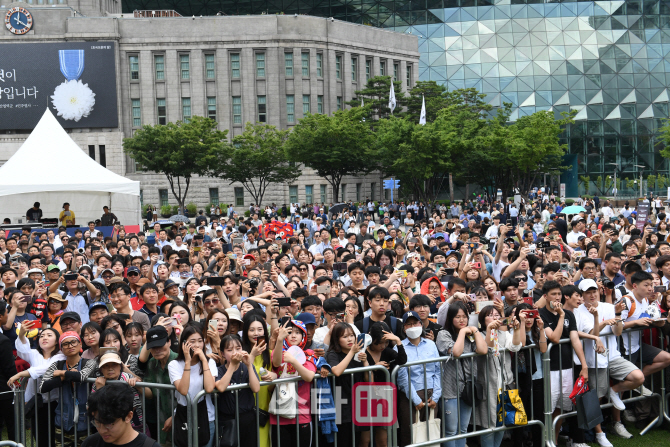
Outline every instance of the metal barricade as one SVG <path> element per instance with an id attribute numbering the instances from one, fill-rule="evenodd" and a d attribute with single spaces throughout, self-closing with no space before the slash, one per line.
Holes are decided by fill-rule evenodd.
<path id="1" fill-rule="evenodd" d="M 542 358 L 544 383 L 545 419 L 545 435 L 547 447 L 555 447 L 556 431 L 557 425 L 567 418 L 577 416 L 576 410 L 566 411 L 561 407 L 559 416 L 553 417 L 552 398 L 552 388 L 550 357 L 551 349 L 557 345 L 571 343 L 571 339 L 563 339 L 557 344 L 549 343 L 548 348 Z M 633 396 L 633 389 L 622 392 L 629 394 L 629 397 L 621 400 L 627 404 L 650 398 L 658 399 L 660 407 L 659 416 L 653 419 L 639 434 L 643 435 L 655 426 L 661 426 L 664 415 L 667 419 L 667 409 L 664 398 L 665 394 L 665 369 L 659 371 L 661 378 L 660 393 L 653 392 L 645 397 L 640 390 L 640 396 Z M 623 331 L 622 335 L 617 338 L 618 349 L 624 359 L 631 361 L 632 354 L 625 355 L 625 347 L 620 345 L 619 340 L 623 341 L 622 337 L 628 337 L 628 343 L 630 347 L 633 333 L 639 332 L 639 342 L 641 347 L 643 331 L 651 329 L 646 327 L 643 328 L 631 328 Z M 558 402 L 559 408 L 564 396 L 562 388 L 563 374 L 569 368 L 564 368 L 561 356 L 559 354 L 559 393 Z M 606 355 L 608 356 L 607 376 L 609 385 L 610 364 L 609 357 L 609 340 L 605 340 Z M 574 355 L 571 354 L 571 363 L 569 369 L 572 375 L 575 366 Z M 601 409 L 614 407 L 608 397 L 608 402 L 600 405 Z M 650 376 L 651 390 L 655 389 L 655 373 Z M 598 376 L 597 371 L 604 368 L 596 368 L 595 383 L 595 389 L 598 390 Z M 638 363 L 633 364 L 643 370 L 642 358 L 640 354 Z M 587 342 L 593 343 L 595 341 L 581 338 L 582 347 Z M 593 365 L 598 366 L 598 355 L 594 349 L 595 360 Z M 662 349 L 663 343 L 663 338 L 662 333 L 659 337 Z M 573 374 L 573 382 L 578 379 Z M 589 382 L 593 379 L 589 376 Z"/>
<path id="2" fill-rule="evenodd" d="M 213 401 L 215 412 L 214 439 L 218 441 L 220 422 L 217 402 L 220 393 L 216 391 L 209 393 L 203 390 L 188 401 L 192 409 L 191 413 L 192 417 L 191 422 L 191 427 L 198 427 L 198 409 L 197 405 L 201 398 L 209 396 Z M 315 441 L 315 447 L 319 447 L 319 434 L 318 413 L 315 415 L 315 399 L 316 379 L 320 376 L 317 370 L 310 386 L 311 407 L 310 419 L 314 433 L 311 438 Z M 353 386 L 354 382 L 354 374 L 379 371 L 384 374 L 386 382 L 391 382 L 389 370 L 380 364 L 372 366 L 346 369 L 340 377 L 349 376 Z M 235 392 L 236 406 L 235 420 L 239 422 L 239 395 L 240 390 L 249 389 L 249 384 L 230 384 L 225 392 Z M 297 383 L 303 380 L 299 377 L 279 378 L 270 382 L 260 382 L 260 387 L 272 387 L 285 383 Z M 257 427 L 260 435 L 260 410 L 258 393 L 254 393 L 256 401 L 255 412 Z M 296 437 L 299 441 L 300 411 L 300 402 L 296 402 L 298 415 L 295 419 Z M 390 425 L 386 427 L 387 437 L 387 446 L 392 446 L 393 429 Z M 192 431 L 192 446 L 199 446 L 198 432 L 197 428 Z M 370 427 L 370 447 L 375 447 L 375 427 Z M 334 383 L 335 376 L 331 373 L 328 378 L 331 382 L 331 390 L 336 390 Z M 238 443 L 238 447 L 242 447 L 240 443 L 239 423 L 236 426 Z M 350 436 L 336 431 L 334 442 L 336 446 L 338 436 Z M 274 425 L 269 422 L 270 430 L 279 430 L 279 424 Z M 281 447 L 281 441 L 278 435 L 278 441 L 276 445 L 271 443 L 272 447 Z M 350 435 L 355 439 L 355 428 L 352 421 L 352 431 Z M 260 436 L 256 436 L 257 443 L 256 447 L 260 447 Z M 342 396 L 351 400 L 353 396 Z M 284 446 L 287 447 L 300 447 L 299 442 L 297 446 Z M 352 445 L 356 445 L 355 441 Z"/>
<path id="3" fill-rule="evenodd" d="M 462 367 L 461 362 L 470 362 L 471 368 L 477 360 L 484 359 L 485 365 L 485 383 L 488 384 L 490 380 L 498 380 L 489 376 L 489 368 L 490 362 L 499 360 L 489 354 L 479 354 L 471 352 L 457 357 L 447 356 L 412 362 L 396 366 L 392 373 L 392 383 L 398 386 L 398 375 L 402 368 L 408 368 L 408 383 L 410 426 L 403 429 L 410 430 L 411 447 L 418 447 L 473 437 L 485 435 L 532 426 L 540 426 L 543 444 L 545 440 L 545 424 L 539 420 L 532 419 L 534 407 L 533 402 L 533 390 L 531 385 L 530 400 L 530 408 L 524 408 L 528 418 L 527 425 L 511 426 L 496 426 L 490 427 L 490 419 L 486 424 L 485 428 L 475 429 L 481 425 L 477 419 L 477 410 L 479 406 L 475 401 L 470 414 L 472 418 L 467 425 L 472 425 L 474 429 L 461 434 L 461 396 L 457 389 L 456 395 L 457 412 L 456 435 L 446 436 L 446 411 L 445 394 L 443 389 L 438 407 L 440 411 L 441 427 L 441 437 L 437 439 L 431 439 L 427 436 L 428 441 L 421 443 L 415 443 L 412 428 L 414 416 L 414 405 L 411 398 L 412 393 L 411 368 L 418 367 L 423 368 L 424 384 L 426 384 L 426 363 L 438 363 L 440 368 L 440 376 L 438 380 L 442 380 L 445 366 L 447 362 L 455 362 L 457 373 Z M 525 352 L 531 356 L 536 345 L 532 344 L 521 348 L 515 355 L 513 367 L 513 374 L 518 389 L 519 385 L 519 374 L 518 353 Z M 486 392 L 487 398 L 481 405 L 489 405 L 493 402 L 497 409 L 498 394 L 491 396 L 487 388 Z M 472 380 L 472 396 L 476 396 L 475 392 L 476 380 Z M 428 393 L 424 393 L 424 405 L 428 405 Z M 501 349 L 499 353 L 503 357 L 509 351 Z M 396 431 L 396 436 L 392 445 L 399 445 Z M 406 392 L 398 388 L 398 394 Z M 503 405 L 503 421 L 505 414 L 505 410 Z M 530 361 L 535 361 L 533 356 Z M 428 428 L 426 424 L 427 434 L 428 436 Z M 487 406 L 487 417 L 489 410 Z"/>
<path id="4" fill-rule="evenodd" d="M 17 425 L 17 442 L 27 447 L 50 447 L 55 445 L 55 439 L 52 439 L 52 435 L 55 431 L 54 429 L 57 401 L 63 401 L 63 390 L 59 387 L 56 398 L 52 397 L 53 390 L 47 393 L 35 393 L 36 402 L 32 406 L 31 415 L 26 415 L 25 391 L 29 383 L 33 383 L 37 392 L 39 387 L 40 378 L 26 380 L 20 391 L 15 390 L 15 410 Z M 169 392 L 170 400 L 170 418 L 174 413 L 175 405 L 174 393 L 176 389 L 173 384 L 166 384 L 142 382 L 137 382 L 135 386 L 152 389 L 156 406 L 157 422 L 156 426 L 163 427 L 165 420 L 161 421 L 161 393 L 157 393 L 153 390 L 163 390 Z M 148 409 L 146 396 L 143 391 L 140 395 L 143 418 L 143 431 L 147 432 L 147 422 Z M 87 386 L 87 395 L 90 395 L 92 385 L 95 383 L 95 378 L 89 378 L 79 386 Z M 47 442 L 40 438 L 40 428 L 46 428 Z M 89 421 L 86 425 L 86 436 L 92 435 L 92 425 Z M 160 430 L 157 434 L 152 431 L 150 434 L 153 439 L 160 439 Z M 61 446 L 65 444 L 65 433 L 61 432 L 60 437 Z M 108 380 L 105 384 L 120 383 L 128 383 L 124 381 Z M 74 447 L 80 444 L 76 433 L 73 442 Z M 26 421 L 28 416 L 31 421 L 30 425 L 31 429 L 28 433 Z M 61 421 L 64 408 L 60 407 Z M 81 414 L 78 416 L 88 418 L 88 414 Z M 174 438 L 174 425 L 171 432 L 172 438 Z M 44 404 L 38 403 L 36 396 L 40 396 L 39 401 Z M 46 400 L 42 399 L 43 394 L 47 396 Z M 190 412 L 190 405 L 187 410 Z M 46 416 L 46 421 L 42 420 Z"/>

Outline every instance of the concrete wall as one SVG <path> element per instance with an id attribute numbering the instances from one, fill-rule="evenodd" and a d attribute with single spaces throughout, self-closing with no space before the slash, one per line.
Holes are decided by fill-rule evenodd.
<path id="1" fill-rule="evenodd" d="M 268 123 L 283 129 L 290 128 L 303 116 L 303 95 L 309 95 L 309 110 L 316 114 L 319 97 L 323 98 L 323 113 L 336 111 L 338 96 L 344 104 L 355 96 L 355 91 L 364 87 L 366 80 L 366 60 L 370 60 L 371 76 L 380 75 L 380 61 L 386 62 L 386 75 L 392 75 L 394 63 L 399 65 L 398 75 L 406 91 L 405 66 L 412 65 L 412 86 L 418 79 L 418 44 L 417 37 L 366 26 L 314 17 L 273 15 L 255 16 L 137 19 L 130 17 L 82 17 L 74 14 L 72 0 L 68 0 L 68 7 L 41 7 L 17 3 L 29 9 L 36 19 L 34 29 L 26 36 L 15 37 L 9 33 L 0 33 L 0 43 L 20 40 L 33 42 L 67 40 L 113 40 L 117 42 L 117 83 L 119 129 L 76 129 L 70 134 L 86 153 L 94 145 L 96 160 L 100 161 L 100 145 L 105 147 L 107 168 L 141 182 L 144 202 L 159 205 L 159 190 L 168 189 L 169 204 L 175 203 L 164 175 L 135 172 L 134 165 L 122 151 L 122 139 L 133 135 L 132 100 L 140 100 L 141 126 L 158 124 L 157 99 L 165 99 L 168 122 L 182 120 L 182 98 L 190 98 L 191 115 L 207 115 L 208 97 L 216 99 L 216 118 L 220 129 L 228 129 L 230 138 L 241 133 L 246 122 L 258 120 L 258 95 L 266 96 Z M 220 203 L 234 203 L 234 185 L 215 179 L 197 179 L 192 182 L 187 201 L 202 207 L 210 201 L 210 188 L 218 188 Z M 313 200 L 321 202 L 320 185 L 327 185 L 326 202 L 333 201 L 332 189 L 325 180 L 307 168 L 296 183 L 299 201 L 306 201 L 306 186 L 313 185 Z M 375 195 L 378 199 L 381 180 L 377 174 L 362 178 L 346 178 L 346 199 L 356 200 L 358 183 L 361 201 L 372 195 L 371 189 L 375 184 Z M 27 136 L 10 132 L 0 135 L 0 162 L 9 158 Z M 270 187 L 263 202 L 285 203 L 289 201 L 289 184 Z M 241 97 L 241 124 L 233 123 L 232 97 Z M 240 54 L 240 77 L 231 78 L 231 54 Z M 256 54 L 265 54 L 265 77 L 256 76 Z M 139 79 L 131 79 L 129 61 L 130 56 L 139 58 Z M 156 79 L 155 56 L 164 57 L 164 79 Z M 180 57 L 188 55 L 190 76 L 184 80 L 181 74 Z M 293 74 L 288 76 L 285 67 L 285 53 L 293 53 Z M 294 95 L 294 119 L 290 122 L 287 110 L 287 95 Z M 214 77 L 207 77 L 206 59 L 208 55 L 214 56 Z M 309 54 L 309 76 L 302 76 L 302 53 Z M 338 56 L 342 59 L 341 79 L 336 77 L 335 61 Z M 352 80 L 351 69 L 352 57 L 356 58 L 358 66 L 356 79 Z M 317 55 L 322 55 L 322 76 L 317 76 Z M 247 206 L 253 200 L 245 190 L 244 202 Z M 100 0 L 100 9 L 108 8 L 106 0 Z M 95 12 L 96 6 L 90 2 L 88 11 Z M 76 8 L 83 8 L 85 0 L 80 0 Z"/>

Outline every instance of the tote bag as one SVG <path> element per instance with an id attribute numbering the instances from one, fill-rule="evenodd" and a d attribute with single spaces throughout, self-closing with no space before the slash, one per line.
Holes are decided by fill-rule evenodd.
<path id="1" fill-rule="evenodd" d="M 426 442 L 430 440 L 436 440 L 441 438 L 441 420 L 435 418 L 435 409 L 430 409 L 428 419 L 425 421 L 420 421 L 417 412 L 416 422 L 412 426 L 413 443 L 417 444 Z M 440 442 L 427 446 L 429 447 L 440 447 Z"/>

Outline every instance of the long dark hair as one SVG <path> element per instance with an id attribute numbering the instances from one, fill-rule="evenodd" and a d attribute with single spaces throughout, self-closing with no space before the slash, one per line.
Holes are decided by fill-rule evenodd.
<path id="1" fill-rule="evenodd" d="M 329 346 L 328 351 L 341 352 L 341 348 L 339 343 L 339 339 L 347 332 L 345 331 L 351 331 L 355 334 L 352 327 L 347 323 L 341 322 L 336 324 L 333 328 L 331 332 L 331 342 Z"/>
<path id="2" fill-rule="evenodd" d="M 468 310 L 466 306 L 463 302 L 459 301 L 455 301 L 449 305 L 445 324 L 445 328 L 451 335 L 453 340 L 456 339 L 460 330 L 458 330 L 454 327 L 453 322 L 454 319 L 458 313 L 459 310 L 462 310 L 467 317 L 469 315 Z"/>
<path id="3" fill-rule="evenodd" d="M 184 329 L 181 335 L 180 334 L 178 353 L 176 360 L 181 361 L 185 361 L 184 348 L 183 349 L 184 344 L 191 335 L 197 334 L 201 335 L 204 341 L 205 338 L 202 332 L 200 324 L 188 324 Z M 204 364 L 200 372 L 202 376 L 204 368 Z"/>
<path id="4" fill-rule="evenodd" d="M 56 344 L 54 348 L 51 352 L 49 358 L 53 357 L 55 355 L 60 352 L 59 346 L 59 342 L 58 341 L 60 337 L 60 334 L 56 329 L 52 328 L 45 328 L 40 331 L 40 335 L 46 331 L 50 331 L 54 333 L 56 337 Z M 42 355 L 44 355 L 44 352 L 41 346 L 40 346 L 38 342 L 37 345 L 36 350 Z"/>
<path id="5" fill-rule="evenodd" d="M 358 315 L 354 318 L 354 321 L 358 321 L 363 319 L 364 317 L 364 311 L 360 301 L 357 296 L 351 296 L 347 297 L 344 301 L 345 304 L 350 301 L 355 303 L 357 307 L 358 311 Z"/>
<path id="6" fill-rule="evenodd" d="M 380 266 L 380 260 L 381 256 L 386 256 L 388 257 L 390 261 L 389 265 L 393 266 L 395 265 L 396 255 L 392 250 L 388 249 L 383 249 L 378 252 L 377 253 L 374 260 L 374 265 L 379 266 Z"/>
<path id="7" fill-rule="evenodd" d="M 242 339 L 242 347 L 244 351 L 250 353 L 253 347 L 249 339 L 248 334 L 250 326 L 253 322 L 259 322 L 263 328 L 263 338 L 265 342 L 266 348 L 261 355 L 263 362 L 263 366 L 268 369 L 271 362 L 269 350 L 269 339 L 267 329 L 267 325 L 264 319 L 258 315 L 248 314 L 243 318 Z M 223 340 L 220 347 L 223 351 Z"/>
<path id="8" fill-rule="evenodd" d="M 89 321 L 82 326 L 80 333 L 82 340 L 82 344 L 88 348 L 90 348 L 90 346 L 86 345 L 84 341 L 85 336 L 87 331 L 94 331 L 98 332 L 99 336 L 101 337 L 103 331 L 101 327 L 98 323 L 91 321 Z"/>
<path id="9" fill-rule="evenodd" d="M 129 354 L 124 344 L 121 336 L 117 330 L 109 328 L 104 330 L 101 335 L 99 341 L 99 347 L 105 347 L 104 343 L 107 337 L 111 336 L 119 341 L 120 347 L 118 351 L 122 361 L 125 364 L 128 358 Z"/>

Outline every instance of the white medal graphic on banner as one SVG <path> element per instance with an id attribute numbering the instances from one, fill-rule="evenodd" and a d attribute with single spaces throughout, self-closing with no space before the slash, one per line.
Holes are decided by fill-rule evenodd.
<path id="1" fill-rule="evenodd" d="M 60 70 L 67 80 L 56 87 L 54 93 L 51 97 L 54 107 L 58 111 L 57 115 L 66 120 L 73 120 L 78 122 L 82 117 L 87 117 L 93 109 L 95 102 L 95 95 L 87 85 L 82 83 L 79 79 L 84 71 L 84 50 L 59 50 L 59 58 Z"/>

